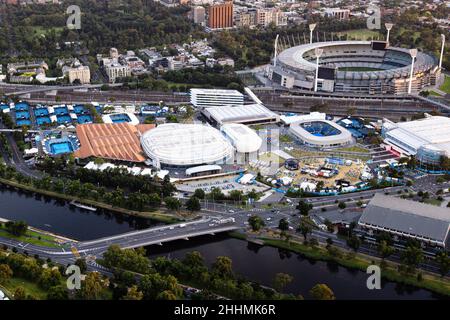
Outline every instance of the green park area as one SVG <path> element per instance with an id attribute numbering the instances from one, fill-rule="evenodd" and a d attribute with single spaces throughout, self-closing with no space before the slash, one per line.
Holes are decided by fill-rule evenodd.
<path id="1" fill-rule="evenodd" d="M 19 288 L 23 288 L 26 294 L 34 297 L 39 300 L 45 300 L 47 297 L 47 292 L 36 283 L 26 279 L 17 277 L 13 277 L 8 280 L 6 284 L 3 284 L 2 288 L 8 296 L 12 297 L 14 292 Z"/>
<path id="2" fill-rule="evenodd" d="M 438 88 L 442 91 L 448 94 L 450 94 L 450 76 L 445 76 L 445 78 L 444 83 Z"/>
<path id="3" fill-rule="evenodd" d="M 12 239 L 26 243 L 47 247 L 60 247 L 55 237 L 45 234 L 30 230 L 27 230 L 25 234 L 20 236 L 16 236 L 9 232 L 3 223 L 0 227 L 0 236 L 5 238 Z"/>
<path id="4" fill-rule="evenodd" d="M 376 261 L 384 265 L 382 275 L 385 279 L 399 283 L 427 289 L 437 293 L 450 296 L 450 284 L 448 280 L 435 274 L 424 272 L 422 274 L 422 278 L 418 279 L 416 275 L 402 273 L 398 271 L 398 264 L 388 261 L 381 262 L 380 259 L 365 255 L 361 253 L 349 252 L 337 249 L 330 251 L 320 246 L 311 247 L 310 245 L 306 245 L 297 241 L 289 241 L 266 238 L 261 238 L 266 245 L 283 249 L 298 253 L 315 260 L 332 261 L 347 268 L 358 269 L 365 272 L 368 266 L 372 264 Z"/>

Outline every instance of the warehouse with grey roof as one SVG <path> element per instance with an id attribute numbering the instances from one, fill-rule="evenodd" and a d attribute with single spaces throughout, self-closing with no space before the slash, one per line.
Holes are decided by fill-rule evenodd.
<path id="1" fill-rule="evenodd" d="M 377 193 L 367 206 L 358 222 L 359 227 L 375 231 L 384 231 L 396 236 L 406 238 L 416 239 L 424 243 L 435 246 L 443 247 L 448 249 L 448 239 L 450 227 L 450 210 L 446 208 L 385 195 Z"/>

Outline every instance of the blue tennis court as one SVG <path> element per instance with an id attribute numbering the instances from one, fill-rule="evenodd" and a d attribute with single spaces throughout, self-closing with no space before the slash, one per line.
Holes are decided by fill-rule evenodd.
<path id="1" fill-rule="evenodd" d="M 76 105 L 75 104 L 74 109 L 75 114 L 79 115 L 82 114 L 87 113 L 87 112 L 86 108 L 82 105 Z"/>
<path id="2" fill-rule="evenodd" d="M 71 142 L 67 141 L 62 141 L 64 142 L 60 142 L 52 143 L 50 145 L 50 149 L 52 154 L 57 155 L 67 153 L 69 153 L 73 151 L 73 148 Z"/>
<path id="3" fill-rule="evenodd" d="M 113 123 L 117 123 L 130 122 L 130 120 L 131 120 L 127 114 L 114 114 L 116 115 L 111 115 L 110 117 Z"/>
<path id="4" fill-rule="evenodd" d="M 77 122 L 81 124 L 88 123 L 92 123 L 92 117 L 89 115 L 78 115 L 77 121 L 79 121 Z"/>
<path id="5" fill-rule="evenodd" d="M 68 108 L 64 106 L 65 107 L 58 107 L 54 108 L 54 111 L 55 115 L 68 115 L 69 113 Z"/>
<path id="6" fill-rule="evenodd" d="M 15 113 L 16 117 L 16 119 L 29 119 L 30 117 L 30 113 L 26 111 L 19 111 Z"/>
<path id="7" fill-rule="evenodd" d="M 36 108 L 35 110 L 34 108 L 34 113 L 36 117 L 46 116 L 50 114 L 49 113 L 47 109 L 48 108 Z"/>
<path id="8" fill-rule="evenodd" d="M 39 126 L 45 124 L 50 124 L 51 122 L 50 117 L 46 116 L 41 116 L 43 117 L 36 117 L 36 121 Z"/>
<path id="9" fill-rule="evenodd" d="M 66 115 L 57 115 L 57 120 L 58 124 L 62 124 L 71 123 L 71 119 L 72 120 L 70 116 Z"/>
<path id="10" fill-rule="evenodd" d="M 27 111 L 29 110 L 29 106 L 28 103 L 22 102 L 15 104 L 15 110 L 18 111 Z"/>
<path id="11" fill-rule="evenodd" d="M 16 125 L 19 126 L 31 126 L 31 120 L 27 119 L 19 119 L 21 120 L 16 120 Z"/>

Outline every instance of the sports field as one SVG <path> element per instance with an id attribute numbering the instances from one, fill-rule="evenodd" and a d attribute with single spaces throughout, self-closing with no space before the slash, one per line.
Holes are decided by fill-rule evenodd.
<path id="1" fill-rule="evenodd" d="M 340 71 L 345 71 L 356 72 L 373 71 L 380 71 L 384 69 L 375 68 L 365 67 L 341 67 L 337 69 Z"/>

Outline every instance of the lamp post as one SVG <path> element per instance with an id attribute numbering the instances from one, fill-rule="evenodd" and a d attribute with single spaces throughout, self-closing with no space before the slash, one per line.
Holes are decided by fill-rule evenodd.
<path id="1" fill-rule="evenodd" d="M 439 68 L 441 69 L 442 67 L 443 55 L 445 47 L 445 35 L 443 34 L 441 34 L 442 45 L 441 46 L 441 50 L 439 62 Z"/>
<path id="2" fill-rule="evenodd" d="M 387 34 L 386 41 L 389 45 L 390 32 L 391 28 L 392 30 L 393 24 L 391 23 L 385 23 L 385 26 L 387 30 Z"/>
<path id="3" fill-rule="evenodd" d="M 316 62 L 316 72 L 315 79 L 314 92 L 317 92 L 318 78 L 319 63 L 319 59 L 323 52 L 323 49 L 321 48 L 315 48 Z"/>
<path id="4" fill-rule="evenodd" d="M 310 45 L 313 41 L 312 40 L 313 32 L 316 26 L 316 24 L 309 24 L 310 36 Z"/>
<path id="5" fill-rule="evenodd" d="M 413 73 L 414 69 L 414 62 L 417 55 L 417 49 L 410 49 L 410 53 L 412 60 L 410 74 L 408 90 L 408 94 L 411 94 L 412 88 Z"/>

